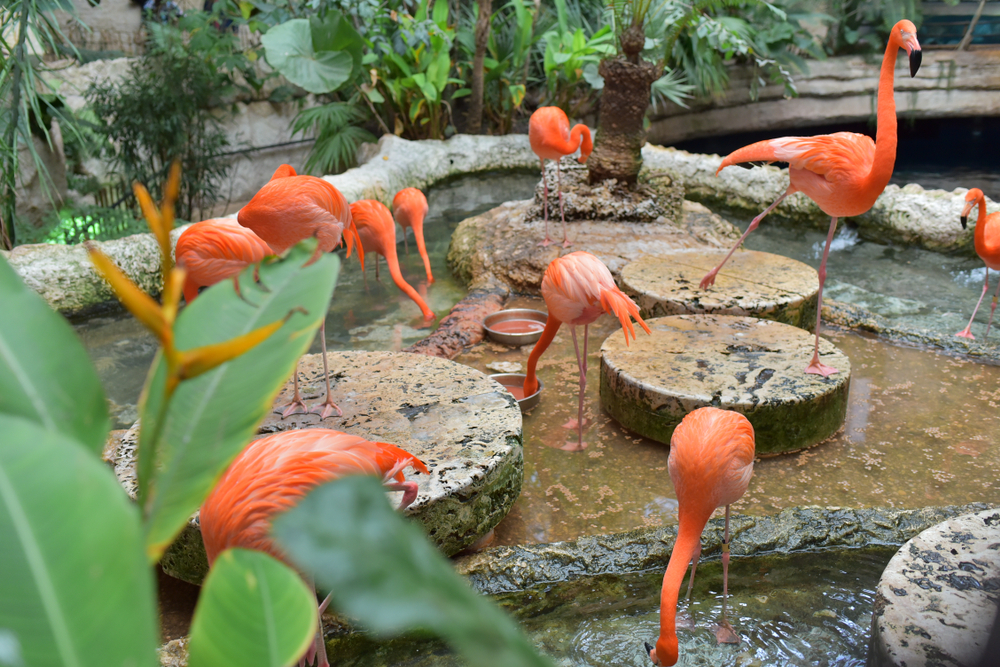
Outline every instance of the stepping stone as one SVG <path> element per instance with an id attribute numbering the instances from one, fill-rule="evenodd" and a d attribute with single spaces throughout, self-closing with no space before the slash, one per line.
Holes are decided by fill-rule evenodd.
<path id="1" fill-rule="evenodd" d="M 625 266 L 621 272 L 621 289 L 635 300 L 640 307 L 643 317 L 654 317 L 684 314 L 706 314 L 749 315 L 812 330 L 815 323 L 818 283 L 818 272 L 804 263 L 778 255 L 755 251 L 740 251 L 735 253 L 718 274 L 714 285 L 705 290 L 700 289 L 699 284 L 703 277 L 725 257 L 725 252 L 680 252 L 661 256 L 647 255 Z"/>
<path id="2" fill-rule="evenodd" d="M 820 443 L 840 430 L 846 414 L 850 375 L 850 360 L 828 341 L 820 340 L 821 361 L 841 371 L 827 378 L 803 373 L 812 356 L 814 336 L 794 326 L 756 318 L 721 315 L 681 315 L 646 320 L 653 334 L 637 331 L 638 338 L 626 347 L 620 331 L 608 337 L 602 345 L 600 396 L 604 409 L 624 427 L 667 445 L 675 427 L 688 412 L 708 405 L 743 413 L 755 428 L 758 457 L 795 451 Z"/>
<path id="3" fill-rule="evenodd" d="M 872 623 L 872 637 L 867 664 L 875 667 L 916 667 L 946 665 L 978 665 L 997 612 L 997 601 L 1000 597 L 1000 511 L 993 509 L 949 519 L 925 530 L 904 544 L 888 564 L 877 586 Z"/>
<path id="4" fill-rule="evenodd" d="M 459 363 L 434 357 L 397 352 L 329 352 L 328 357 L 334 400 L 344 412 L 343 417 L 332 416 L 320 422 L 318 414 L 292 415 L 283 420 L 278 413 L 266 417 L 259 430 L 262 435 L 293 429 L 325 427 L 395 444 L 422 459 L 432 474 L 425 475 L 406 470 L 406 477 L 419 483 L 419 496 L 404 514 L 422 522 L 430 539 L 449 557 L 469 546 L 488 533 L 505 516 L 520 492 L 523 476 L 521 412 L 512 396 L 481 372 Z M 164 555 L 160 565 L 171 576 L 200 584 L 208 569 L 197 513 Z M 323 399 L 322 356 L 305 355 L 299 365 L 300 389 L 308 405 Z M 135 498 L 135 451 L 139 431 L 133 426 L 117 449 L 116 473 L 130 495 Z M 278 396 L 275 406 L 287 404 L 293 394 L 291 381 Z"/>

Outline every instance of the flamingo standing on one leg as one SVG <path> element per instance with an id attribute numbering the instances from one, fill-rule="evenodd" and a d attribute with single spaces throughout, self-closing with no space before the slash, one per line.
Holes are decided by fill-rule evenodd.
<path id="1" fill-rule="evenodd" d="M 183 291 L 185 299 L 189 304 L 197 297 L 200 287 L 207 287 L 226 279 L 232 279 L 238 295 L 240 292 L 238 278 L 240 272 L 249 265 L 259 263 L 264 257 L 273 253 L 269 245 L 250 230 L 234 220 L 222 218 L 197 222 L 186 229 L 178 239 L 175 251 L 176 263 L 187 271 Z"/>
<path id="2" fill-rule="evenodd" d="M 287 562 L 286 557 L 271 540 L 270 529 L 273 516 L 290 509 L 316 486 L 351 474 L 368 474 L 380 477 L 388 490 L 404 492 L 399 509 L 407 508 L 415 499 L 419 490 L 416 481 L 406 481 L 402 472 L 408 465 L 425 474 L 429 472 L 421 460 L 391 444 L 369 441 L 360 437 L 328 429 L 316 428 L 277 433 L 251 442 L 228 468 L 201 508 L 200 525 L 209 564 L 225 549 L 235 547 L 259 550 Z M 322 634 L 322 614 L 329 601 L 329 595 L 320 605 L 320 627 L 314 644 L 300 663 L 311 662 L 318 653 L 321 667 L 329 666 Z"/>
<path id="3" fill-rule="evenodd" d="M 359 259 L 364 267 L 364 252 L 346 200 L 336 188 L 322 179 L 306 175 L 298 175 L 290 165 L 282 164 L 272 177 L 238 213 L 238 223 L 250 229 L 271 246 L 275 254 L 280 254 L 304 239 L 314 237 L 318 238 L 318 245 L 310 264 L 324 252 L 330 252 L 343 241 L 346 245 L 349 258 L 354 242 L 358 243 Z M 305 412 L 321 410 L 321 419 L 325 419 L 335 410 L 340 417 L 342 410 L 332 402 L 327 358 L 324 314 L 320 330 L 320 334 L 326 391 L 326 400 L 311 410 L 307 409 L 299 394 L 298 369 L 294 372 L 294 397 L 281 414 L 284 418 L 301 408 Z"/>
<path id="4" fill-rule="evenodd" d="M 418 188 L 405 188 L 397 193 L 393 200 L 393 211 L 396 221 L 402 228 L 406 250 L 408 254 L 407 228 L 412 228 L 418 250 L 425 268 L 428 283 L 434 282 L 428 254 L 425 245 L 423 233 L 423 223 L 428 210 L 428 203 L 425 196 Z"/>
<path id="5" fill-rule="evenodd" d="M 752 474 L 755 446 L 753 426 L 742 414 L 704 406 L 688 414 L 676 428 L 671 439 L 668 467 L 678 500 L 678 533 L 663 580 L 661 593 L 660 632 L 655 648 L 645 644 L 654 665 L 673 666 L 678 660 L 678 643 L 675 626 L 676 606 L 680 587 L 689 562 L 692 566 L 688 589 L 690 595 L 701 547 L 701 535 L 709 518 L 717 508 L 725 506 L 725 531 L 722 549 L 723 577 L 723 603 L 722 620 L 716 634 L 719 643 L 738 643 L 739 639 L 725 618 L 728 589 L 729 541 L 729 505 L 737 501 L 745 492 Z"/>
<path id="6" fill-rule="evenodd" d="M 523 389 L 525 397 L 534 394 L 538 387 L 536 368 L 539 358 L 551 343 L 563 322 L 570 323 L 580 373 L 578 417 L 576 426 L 578 430 L 578 443 L 562 447 L 570 452 L 583 450 L 583 407 L 586 384 L 588 326 L 604 313 L 612 314 L 620 320 L 627 345 L 630 333 L 634 340 L 636 335 L 629 316 L 634 317 L 648 334 L 650 329 L 639 315 L 639 307 L 617 287 L 609 270 L 597 257 L 584 251 L 577 251 L 553 260 L 545 270 L 541 286 L 541 291 L 547 307 L 548 315 L 543 333 L 530 354 Z M 577 341 L 576 326 L 580 324 L 584 325 L 584 341 L 582 356 Z"/>
<path id="7" fill-rule="evenodd" d="M 376 272 L 378 255 L 384 256 L 394 283 L 418 305 L 426 321 L 433 320 L 435 316 L 421 297 L 404 279 L 400 271 L 396 250 L 395 223 L 388 208 L 380 202 L 373 200 L 360 200 L 350 205 L 350 209 L 364 248 L 376 251 Z"/>
<path id="8" fill-rule="evenodd" d="M 538 244 L 544 247 L 554 242 L 549 237 L 548 218 L 548 191 L 544 160 L 549 159 L 555 160 L 557 165 L 558 190 L 560 210 L 564 235 L 562 246 L 566 248 L 573 244 L 567 238 L 561 186 L 561 173 L 559 162 L 562 157 L 573 154 L 579 147 L 581 154 L 578 159 L 579 163 L 584 164 L 594 148 L 589 128 L 581 123 L 570 128 L 569 118 L 559 107 L 541 107 L 532 114 L 529 121 L 529 139 L 532 150 L 540 159 L 544 196 L 545 239 Z"/>
<path id="9" fill-rule="evenodd" d="M 893 171 L 897 144 L 896 130 L 897 124 L 893 90 L 894 70 L 898 49 L 908 51 L 911 77 L 916 75 L 921 59 L 921 52 L 913 23 L 902 19 L 892 29 L 882 63 L 878 89 L 877 133 L 875 142 L 865 135 L 846 132 L 808 137 L 790 137 L 761 141 L 739 149 L 724 158 L 716 173 L 730 165 L 760 161 L 789 163 L 790 186 L 778 199 L 753 220 L 747 230 L 723 261 L 702 279 L 700 286 L 703 290 L 712 285 L 718 272 L 733 253 L 766 215 L 788 196 L 801 191 L 818 204 L 823 211 L 832 217 L 819 271 L 819 285 L 814 356 L 804 372 L 829 376 L 838 370 L 820 363 L 818 350 L 823 287 L 825 281 L 827 259 L 839 217 L 860 215 L 870 209 L 889 181 Z"/>
<path id="10" fill-rule="evenodd" d="M 955 336 L 967 338 L 971 340 L 975 339 L 971 332 L 971 327 L 976 314 L 981 303 L 988 290 L 989 282 L 989 268 L 1000 271 L 1000 211 L 987 216 L 986 209 L 985 196 L 979 188 L 974 188 L 969 190 L 966 196 L 966 204 L 962 212 L 961 221 L 963 229 L 967 229 L 967 220 L 972 208 L 978 203 L 979 209 L 974 238 L 975 250 L 986 265 L 986 271 L 982 293 L 970 319 L 968 326 Z M 988 336 L 1000 294 L 1000 282 L 998 282 L 997 290 L 993 297 L 989 321 L 984 337 Z"/>

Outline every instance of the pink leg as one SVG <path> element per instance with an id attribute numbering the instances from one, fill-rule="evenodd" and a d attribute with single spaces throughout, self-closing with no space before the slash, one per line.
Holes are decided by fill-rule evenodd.
<path id="1" fill-rule="evenodd" d="M 320 330 L 324 377 L 326 388 L 326 399 L 321 403 L 312 408 L 309 412 L 320 412 L 321 421 L 327 419 L 335 410 L 338 416 L 342 416 L 342 410 L 332 401 L 328 367 L 327 352 L 325 336 L 325 319 L 324 317 Z"/>
<path id="2" fill-rule="evenodd" d="M 301 398 L 299 389 L 298 372 L 298 361 L 293 375 L 294 381 L 294 392 L 292 401 L 284 406 L 279 406 L 279 410 L 286 408 L 281 413 L 283 419 L 297 412 L 300 408 L 303 413 L 308 413 L 309 410 Z"/>
<path id="3" fill-rule="evenodd" d="M 971 327 L 976 314 L 980 305 L 988 290 L 988 282 L 989 268 L 987 268 L 982 292 L 967 326 L 964 330 L 956 334 L 956 336 L 966 338 L 974 341 L 975 339 L 971 332 Z M 998 289 L 1000 289 L 1000 283 L 998 283 Z M 990 320 L 992 322 L 992 311 Z M 994 310 L 995 308 L 995 299 L 994 301 Z"/>
<path id="4" fill-rule="evenodd" d="M 543 214 L 545 222 L 545 237 L 543 241 L 538 243 L 539 246 L 546 247 L 553 243 L 549 235 L 548 222 L 548 209 L 547 200 L 548 194 L 546 174 L 545 173 L 544 160 L 540 159 L 544 195 L 543 204 Z"/>
<path id="5" fill-rule="evenodd" d="M 584 345 L 583 354 L 581 357 L 576 334 L 576 328 L 574 324 L 571 329 L 580 374 L 579 387 L 578 412 L 577 426 L 578 432 L 578 443 L 575 445 L 567 444 L 561 448 L 570 451 L 581 451 L 586 448 L 582 440 L 582 434 L 584 426 L 584 418 L 583 416 L 587 366 L 586 362 L 588 330 L 589 325 L 585 325 Z"/>
<path id="6" fill-rule="evenodd" d="M 685 602 L 690 602 L 696 570 L 700 558 L 701 550 L 701 541 L 699 540 L 694 554 L 691 561 L 691 572 L 685 597 Z M 692 630 L 696 627 L 694 621 L 688 610 L 682 610 L 678 609 L 676 620 L 677 627 L 682 627 Z"/>
<path id="7" fill-rule="evenodd" d="M 384 485 L 387 490 L 396 491 L 402 491 L 404 495 L 397 509 L 402 510 L 408 507 L 416 499 L 419 490 L 417 482 L 413 481 L 405 481 L 401 482 L 395 482 Z"/>
<path id="8" fill-rule="evenodd" d="M 728 568 L 730 559 L 729 530 L 729 524 L 730 508 L 727 504 L 725 512 L 725 523 L 724 540 L 722 546 L 723 582 L 723 596 L 722 619 L 716 632 L 716 636 L 718 643 L 738 644 L 741 640 L 726 619 L 726 608 L 728 592 Z"/>
<path id="9" fill-rule="evenodd" d="M 564 233 L 564 240 L 562 244 L 563 249 L 574 245 L 568 239 L 567 234 L 563 203 L 563 197 L 561 187 L 561 174 L 560 161 L 556 160 L 557 168 L 557 176 L 559 203 L 562 222 L 562 226 Z"/>
<path id="10" fill-rule="evenodd" d="M 819 374 L 825 377 L 840 372 L 836 369 L 820 363 L 818 350 L 821 319 L 822 297 L 826 274 L 826 265 L 829 252 L 836 229 L 838 218 L 832 216 L 822 260 L 818 271 L 819 277 L 819 288 L 818 293 L 814 353 L 812 360 L 805 370 L 806 374 Z"/>
<path id="11" fill-rule="evenodd" d="M 738 241 L 718 266 L 713 269 L 704 277 L 700 283 L 700 289 L 706 289 L 714 283 L 717 274 L 734 253 L 742 244 L 749 234 L 756 229 L 762 219 L 769 213 L 784 199 L 795 191 L 791 187 L 783 194 L 763 212 L 753 219 L 750 225 Z"/>
<path id="12" fill-rule="evenodd" d="M 998 304 L 998 299 L 1000 299 L 1000 282 L 998 282 L 997 289 L 992 300 L 991 310 L 991 314 L 989 319 L 988 324 L 984 338 L 988 337 L 989 332 L 992 322 L 994 314 Z"/>

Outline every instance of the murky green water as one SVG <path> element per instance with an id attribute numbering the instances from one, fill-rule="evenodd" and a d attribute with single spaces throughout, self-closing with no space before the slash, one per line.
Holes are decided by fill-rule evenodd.
<path id="1" fill-rule="evenodd" d="M 678 630 L 681 666 L 744 667 L 772 665 L 861 667 L 866 657 L 875 586 L 894 549 L 871 550 L 812 553 L 744 559 L 733 557 L 730 567 L 730 594 L 727 616 L 742 640 L 739 645 L 716 645 L 713 625 L 721 615 L 722 571 L 718 562 L 700 564 L 690 605 L 681 604 L 681 613 L 694 621 L 694 628 Z M 663 572 L 659 571 L 597 577 L 553 584 L 493 598 L 517 619 L 534 644 L 560 667 L 650 666 L 643 642 L 654 643 L 659 631 L 659 594 Z M 378 644 L 366 638 L 355 638 L 337 647 L 336 664 L 353 666 L 404 665 L 411 667 L 448 667 L 461 664 L 441 642 L 414 639 Z"/>

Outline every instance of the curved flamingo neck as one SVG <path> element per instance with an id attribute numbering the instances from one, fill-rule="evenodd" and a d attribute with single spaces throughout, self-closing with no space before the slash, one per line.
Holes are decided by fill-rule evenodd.
<path id="1" fill-rule="evenodd" d="M 584 162 L 593 150 L 593 145 L 591 133 L 588 127 L 582 124 L 577 124 L 572 129 L 570 133 L 570 145 L 574 147 L 572 152 L 576 150 L 576 147 L 580 147 L 581 153 L 581 162 Z"/>
<path id="2" fill-rule="evenodd" d="M 526 377 L 523 386 L 524 395 L 527 396 L 534 394 L 538 387 L 536 372 L 537 363 L 540 357 L 551 343 L 562 323 L 550 313 L 548 316 L 542 335 L 530 353 L 527 368 Z"/>
<path id="3" fill-rule="evenodd" d="M 985 195 L 978 198 L 978 214 L 974 236 L 974 246 L 980 255 L 985 249 L 985 243 L 987 212 Z"/>
<path id="4" fill-rule="evenodd" d="M 871 170 L 866 180 L 869 188 L 874 191 L 875 198 L 882 192 L 889 181 L 893 172 L 897 145 L 897 121 L 894 97 L 894 73 L 899 47 L 890 41 L 886 48 L 881 67 L 878 88 L 876 146 Z"/>

